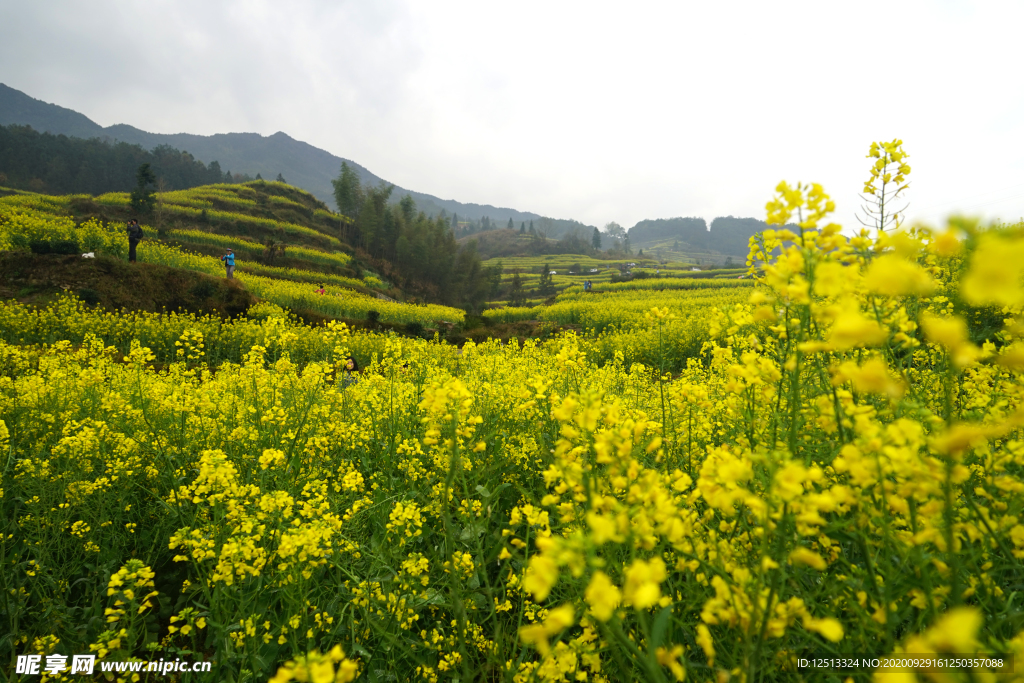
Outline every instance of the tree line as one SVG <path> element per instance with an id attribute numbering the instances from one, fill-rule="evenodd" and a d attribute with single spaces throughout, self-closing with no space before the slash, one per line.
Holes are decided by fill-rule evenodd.
<path id="1" fill-rule="evenodd" d="M 101 194 L 109 192 L 130 192 L 136 185 L 139 168 L 147 163 L 154 174 L 156 185 L 162 190 L 176 190 L 216 183 L 238 183 L 254 180 L 246 174 L 235 174 L 222 169 L 216 160 L 207 165 L 185 152 L 163 145 L 148 151 L 141 146 L 95 138 L 84 139 L 38 132 L 29 126 L 0 126 L 0 185 L 49 194 Z"/>
<path id="2" fill-rule="evenodd" d="M 354 169 L 343 161 L 339 176 L 333 182 L 335 199 L 340 213 L 353 219 L 353 223 L 345 227 L 345 239 L 352 245 L 362 249 L 372 258 L 390 262 L 400 276 L 429 291 L 432 298 L 448 305 L 460 306 L 472 312 L 479 312 L 494 289 L 494 268 L 484 268 L 474 243 L 461 246 L 457 242 L 448 217 L 444 212 L 432 218 L 418 209 L 411 196 L 406 195 L 397 204 L 389 203 L 395 186 L 383 183 L 375 187 L 363 187 Z"/>

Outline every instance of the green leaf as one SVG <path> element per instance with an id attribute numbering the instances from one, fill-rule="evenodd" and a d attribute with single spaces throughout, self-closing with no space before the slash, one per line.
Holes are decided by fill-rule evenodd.
<path id="1" fill-rule="evenodd" d="M 651 648 L 656 649 L 662 645 L 670 622 L 672 611 L 671 605 L 663 608 L 659 613 L 655 621 L 652 632 L 652 641 Z"/>

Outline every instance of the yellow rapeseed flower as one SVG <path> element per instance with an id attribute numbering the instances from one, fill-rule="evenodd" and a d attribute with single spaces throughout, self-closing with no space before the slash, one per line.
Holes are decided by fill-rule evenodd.
<path id="1" fill-rule="evenodd" d="M 889 296 L 904 296 L 908 295 L 927 296 L 935 291 L 936 283 L 929 273 L 920 265 L 897 254 L 885 254 L 874 260 L 864 274 L 864 284 L 869 291 Z"/>
<path id="2" fill-rule="evenodd" d="M 799 546 L 789 553 L 789 562 L 792 564 L 802 564 L 823 572 L 827 567 L 825 560 L 817 553 L 805 547 Z"/>
<path id="3" fill-rule="evenodd" d="M 888 336 L 888 331 L 874 320 L 868 318 L 855 308 L 848 308 L 838 315 L 834 320 L 828 340 L 829 344 L 836 350 L 841 351 L 863 346 L 876 346 L 882 344 Z"/>
<path id="4" fill-rule="evenodd" d="M 600 621 L 608 621 L 613 614 L 616 607 L 620 604 L 622 595 L 618 588 L 603 571 L 598 570 L 594 574 L 585 592 L 585 598 L 591 609 L 591 613 Z"/>
<path id="5" fill-rule="evenodd" d="M 623 591 L 624 601 L 640 611 L 656 605 L 661 599 L 660 583 L 667 577 L 665 564 L 661 559 L 656 557 L 648 561 L 637 559 L 625 570 L 626 580 Z"/>
<path id="6" fill-rule="evenodd" d="M 1024 303 L 1024 237 L 1006 235 L 992 231 L 979 235 L 977 248 L 971 254 L 968 271 L 961 281 L 961 292 L 965 301 L 974 306 L 1017 306 Z"/>
<path id="7" fill-rule="evenodd" d="M 575 612 L 572 604 L 565 604 L 549 611 L 546 618 L 542 623 L 525 626 L 520 629 L 520 639 L 526 644 L 533 644 L 542 655 L 547 655 L 550 650 L 548 641 L 550 637 L 559 633 L 575 623 Z"/>

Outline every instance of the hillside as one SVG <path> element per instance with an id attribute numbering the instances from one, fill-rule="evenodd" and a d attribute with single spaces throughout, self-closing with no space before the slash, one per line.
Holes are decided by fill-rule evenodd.
<path id="1" fill-rule="evenodd" d="M 291 310 L 309 312 L 325 318 L 358 319 L 432 327 L 436 321 L 460 322 L 465 314 L 457 308 L 434 304 L 443 296 L 460 297 L 462 289 L 440 290 L 435 283 L 404 275 L 389 262 L 362 252 L 357 227 L 349 218 L 332 213 L 312 195 L 282 183 L 257 181 L 246 184 L 205 186 L 183 191 L 157 193 L 156 210 L 142 221 L 146 238 L 139 247 L 139 261 L 223 278 L 224 269 L 219 257 L 230 247 L 236 252 L 236 281 L 253 297 Z M 0 250 L 39 254 L 79 254 L 86 251 L 123 261 L 128 253 L 123 223 L 134 214 L 127 193 L 110 193 L 94 197 L 86 195 L 51 196 L 0 188 Z M 464 260 L 476 258 L 469 252 L 450 255 Z M 169 306 L 167 301 L 157 298 L 152 307 Z M 49 280 L 38 287 L 56 286 Z M 406 287 L 418 293 L 409 296 Z"/>
<path id="2" fill-rule="evenodd" d="M 640 221 L 627 232 L 632 249 L 643 248 L 654 243 L 669 240 L 678 240 L 684 246 L 696 251 L 708 251 L 708 231 L 706 221 L 702 218 L 673 218 Z"/>
<path id="3" fill-rule="evenodd" d="M 38 305 L 49 303 L 63 293 L 72 293 L 92 305 L 98 304 L 109 310 L 125 310 L 155 312 L 179 310 L 197 314 L 215 313 L 228 317 L 240 316 L 256 302 L 256 298 L 236 282 L 192 271 L 145 263 L 130 264 L 120 259 L 102 255 L 93 259 L 83 259 L 80 255 L 30 254 L 15 252 L 0 252 L 0 299 L 13 299 Z"/>
<path id="4" fill-rule="evenodd" d="M 729 216 L 714 218 L 709 228 L 704 218 L 672 218 L 640 221 L 628 231 L 631 248 L 649 250 L 659 248 L 667 251 L 693 254 L 719 255 L 736 258 L 745 257 L 749 249 L 749 237 L 771 227 L 764 221 L 752 218 L 737 218 Z"/>
<path id="5" fill-rule="evenodd" d="M 342 161 L 347 162 L 357 173 L 363 186 L 375 186 L 386 181 L 356 162 L 339 157 L 281 132 L 266 137 L 256 133 L 231 133 L 206 136 L 185 133 L 171 134 L 150 133 L 126 124 L 103 127 L 82 114 L 55 104 L 46 103 L 0 83 L 0 125 L 30 125 L 36 130 L 83 138 L 99 138 L 139 145 L 148 151 L 163 144 L 188 153 L 207 164 L 217 161 L 223 170 L 271 179 L 280 174 L 294 185 L 306 190 L 330 206 L 334 206 L 332 179 L 337 178 Z M 504 223 L 511 219 L 517 222 L 542 219 L 539 214 L 501 207 L 450 200 L 396 186 L 392 195 L 396 201 L 408 193 L 428 216 L 438 215 L 442 210 L 468 220 L 479 220 L 485 217 Z"/>
<path id="6" fill-rule="evenodd" d="M 582 237 L 579 231 L 572 231 L 555 240 L 552 236 L 543 237 L 539 234 L 524 234 L 512 229 L 500 229 L 471 234 L 460 238 L 459 243 L 464 245 L 475 244 L 477 252 L 485 259 L 512 256 L 526 256 L 552 254 L 586 254 L 593 255 L 595 252 L 589 240 Z"/>

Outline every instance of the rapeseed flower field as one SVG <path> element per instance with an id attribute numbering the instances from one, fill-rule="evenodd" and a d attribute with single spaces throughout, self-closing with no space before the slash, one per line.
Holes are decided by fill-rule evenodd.
<path id="1" fill-rule="evenodd" d="M 844 233 L 826 219 L 833 205 L 820 187 L 781 184 L 768 209 L 771 223 L 798 227 L 765 232 L 751 244 L 752 287 L 589 294 L 606 305 L 580 308 L 573 292 L 548 309 L 585 327 L 547 341 L 467 343 L 460 349 L 441 342 L 351 332 L 342 324 L 306 327 L 266 302 L 242 320 L 98 312 L 68 298 L 43 311 L 8 302 L 0 310 L 0 509 L 0 655 L 90 651 L 105 659 L 189 657 L 211 660 L 216 680 L 247 681 L 609 681 L 919 680 L 914 672 L 808 671 L 799 661 L 810 656 L 1022 655 L 1024 626 L 1019 607 L 1024 542 L 1024 225 L 985 228 L 959 219 L 943 230 Z M 1020 674 L 980 669 L 921 675 L 923 680 L 1018 680 Z M 345 370 L 350 353 L 367 361 L 359 374 Z"/>

